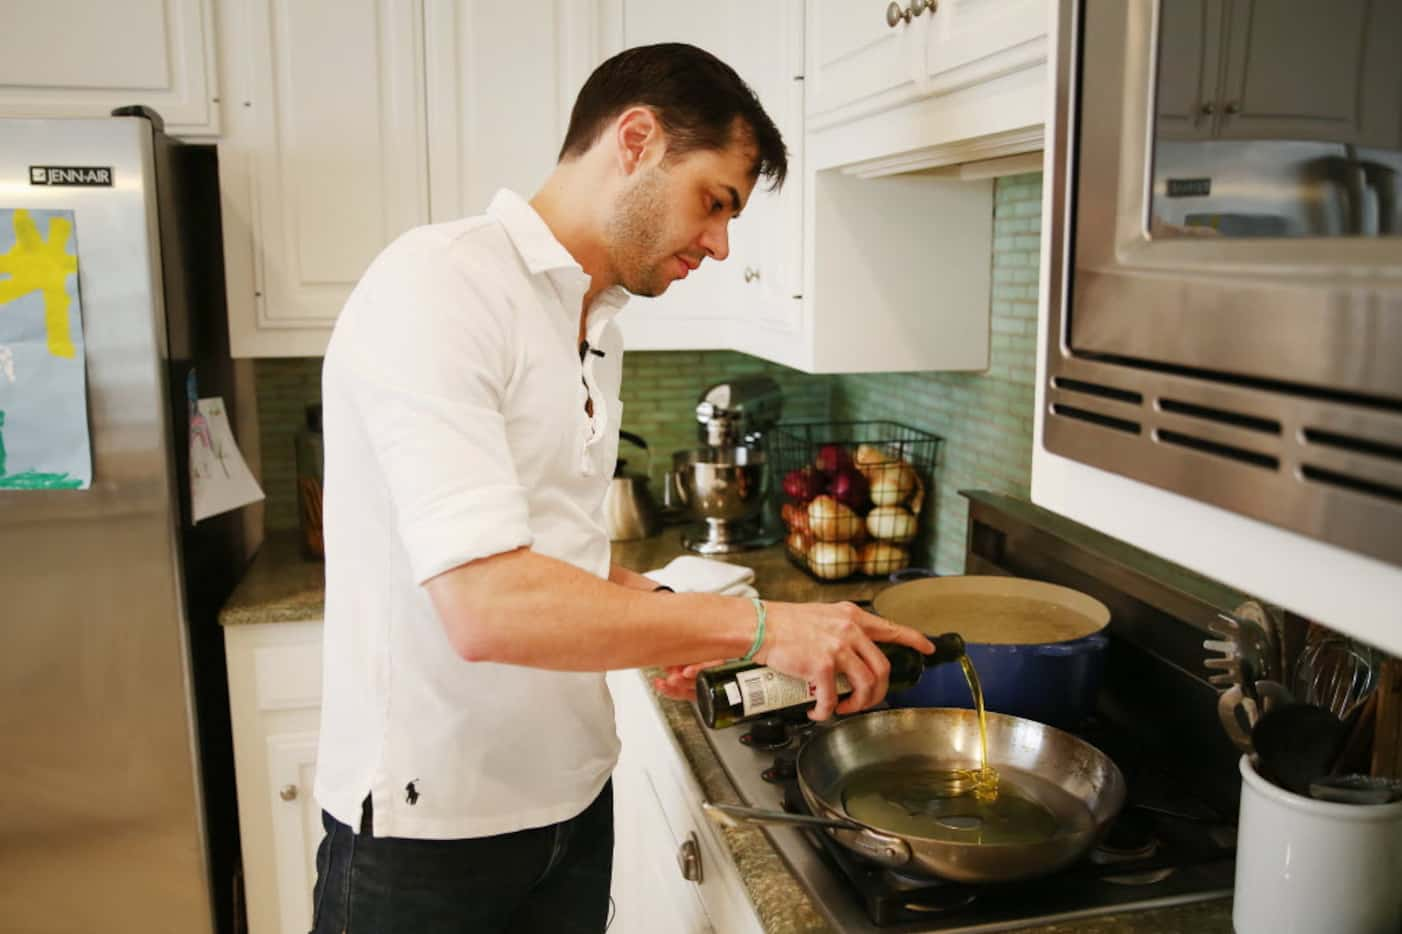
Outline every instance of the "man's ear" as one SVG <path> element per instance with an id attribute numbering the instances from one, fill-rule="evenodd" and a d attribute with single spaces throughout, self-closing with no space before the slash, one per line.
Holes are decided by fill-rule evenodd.
<path id="1" fill-rule="evenodd" d="M 614 139 L 618 166 L 624 175 L 631 175 L 640 168 L 659 162 L 666 149 L 665 135 L 655 113 L 649 107 L 635 106 L 623 112 L 614 123 Z"/>

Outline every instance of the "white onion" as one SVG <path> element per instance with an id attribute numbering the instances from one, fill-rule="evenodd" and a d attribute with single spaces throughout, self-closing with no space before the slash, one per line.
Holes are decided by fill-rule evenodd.
<path id="1" fill-rule="evenodd" d="M 876 506 L 869 513 L 866 520 L 867 528 L 873 538 L 893 542 L 907 542 L 916 535 L 916 518 L 901 506 Z"/>
<path id="2" fill-rule="evenodd" d="M 865 574 L 875 576 L 886 575 L 909 567 L 909 556 L 906 549 L 888 542 L 872 541 L 863 547 L 861 554 L 862 567 Z"/>
<path id="3" fill-rule="evenodd" d="M 857 535 L 862 526 L 863 519 L 852 510 L 829 495 L 825 494 L 812 499 L 808 508 L 809 527 L 816 539 L 825 542 L 845 542 Z"/>
<path id="4" fill-rule="evenodd" d="M 809 566 L 818 577 L 831 580 L 845 577 L 857 570 L 860 565 L 859 557 L 855 549 L 846 542 L 820 542 L 815 543 L 810 550 L 808 556 Z"/>
<path id="5" fill-rule="evenodd" d="M 871 469 L 869 474 L 871 500 L 877 506 L 894 506 L 904 501 L 916 489 L 917 481 L 913 469 L 905 461 L 900 463 L 879 465 Z"/>

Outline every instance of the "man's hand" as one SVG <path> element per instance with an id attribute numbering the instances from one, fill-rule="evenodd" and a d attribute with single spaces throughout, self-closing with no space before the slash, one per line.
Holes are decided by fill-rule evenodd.
<path id="1" fill-rule="evenodd" d="M 701 670 L 722 664 L 724 660 L 717 659 L 709 661 L 684 665 L 673 665 L 664 667 L 664 677 L 653 678 L 652 684 L 658 694 L 673 700 L 686 701 L 695 701 L 696 676 Z"/>
<path id="2" fill-rule="evenodd" d="M 834 713 L 848 714 L 870 707 L 883 699 L 887 691 L 890 663 L 876 646 L 875 641 L 903 644 L 926 654 L 935 651 L 932 643 L 919 632 L 864 611 L 851 603 L 823 604 L 768 603 L 767 634 L 756 660 L 786 674 L 801 677 L 816 687 L 816 705 L 809 713 L 811 720 L 825 720 Z M 844 674 L 854 691 L 838 705 L 835 682 L 838 673 Z"/>

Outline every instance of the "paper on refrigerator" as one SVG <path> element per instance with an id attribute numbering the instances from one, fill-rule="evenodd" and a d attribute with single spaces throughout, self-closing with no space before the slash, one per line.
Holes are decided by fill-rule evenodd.
<path id="1" fill-rule="evenodd" d="M 92 459 L 87 410 L 85 360 L 74 213 L 70 210 L 0 209 L 0 489 L 21 490 L 88 489 L 92 481 Z"/>
<path id="2" fill-rule="evenodd" d="M 222 397 L 200 398 L 190 414 L 190 464 L 192 517 L 194 522 L 264 499 L 263 492 L 252 475 L 234 440 Z"/>

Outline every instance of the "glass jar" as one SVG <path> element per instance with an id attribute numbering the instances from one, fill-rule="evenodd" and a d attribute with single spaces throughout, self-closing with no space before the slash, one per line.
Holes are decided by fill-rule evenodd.
<path id="1" fill-rule="evenodd" d="M 306 406 L 305 423 L 296 433 L 295 450 L 298 514 L 303 552 L 310 558 L 320 559 L 324 557 L 322 509 L 323 463 L 322 404 L 316 403 Z"/>

